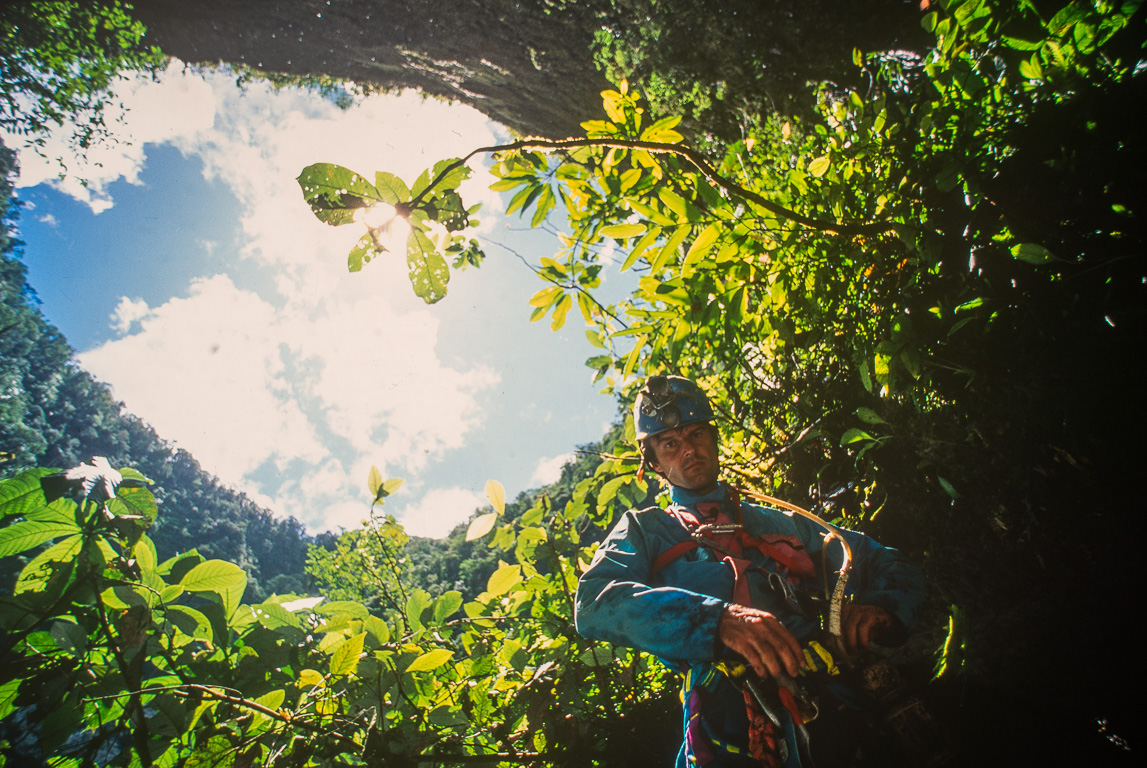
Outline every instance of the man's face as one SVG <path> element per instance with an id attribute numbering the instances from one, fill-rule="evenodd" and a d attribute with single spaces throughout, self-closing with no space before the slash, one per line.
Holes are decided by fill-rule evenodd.
<path id="1" fill-rule="evenodd" d="M 717 447 L 707 423 L 696 423 L 658 433 L 647 439 L 651 442 L 655 459 L 650 465 L 673 486 L 700 493 L 706 493 L 716 489 L 719 471 Z"/>

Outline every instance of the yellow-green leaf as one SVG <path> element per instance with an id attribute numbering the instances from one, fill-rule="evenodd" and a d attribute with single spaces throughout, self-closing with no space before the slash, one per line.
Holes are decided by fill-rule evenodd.
<path id="1" fill-rule="evenodd" d="M 304 669 L 300 671 L 295 684 L 301 687 L 312 687 L 323 683 L 324 677 L 321 673 L 313 669 Z"/>
<path id="2" fill-rule="evenodd" d="M 414 659 L 405 671 L 408 672 L 421 672 L 434 670 L 444 665 L 451 659 L 453 652 L 445 649 L 437 649 L 426 652 Z"/>
<path id="3" fill-rule="evenodd" d="M 639 223 L 624 223 L 607 226 L 601 229 L 599 234 L 604 237 L 611 237 L 619 239 L 631 238 L 643 234 L 646 230 L 646 226 Z"/>
<path id="4" fill-rule="evenodd" d="M 488 580 L 487 591 L 493 596 L 499 596 L 507 592 L 521 581 L 521 565 L 503 565 L 494 572 Z"/>
<path id="5" fill-rule="evenodd" d="M 377 498 L 378 493 L 382 486 L 383 478 L 381 473 L 377 467 L 372 465 L 368 477 L 368 488 L 373 498 Z"/>
<path id="6" fill-rule="evenodd" d="M 808 169 L 811 175 L 818 178 L 824 176 L 829 169 L 831 164 L 828 156 L 820 156 L 811 162 Z"/>
<path id="7" fill-rule="evenodd" d="M 332 654 L 330 664 L 330 674 L 334 677 L 338 677 L 353 674 L 357 668 L 359 657 L 363 651 L 366 634 L 365 632 L 351 637 L 337 647 Z"/>
<path id="8" fill-rule="evenodd" d="M 501 483 L 495 480 L 490 480 L 486 483 L 485 490 L 486 496 L 490 503 L 499 515 L 504 514 L 505 508 L 505 490 Z"/>
<path id="9" fill-rule="evenodd" d="M 497 518 L 497 512 L 492 512 L 478 516 L 472 521 L 468 527 L 466 535 L 466 541 L 472 541 L 481 538 L 486 535 L 492 530 Z"/>

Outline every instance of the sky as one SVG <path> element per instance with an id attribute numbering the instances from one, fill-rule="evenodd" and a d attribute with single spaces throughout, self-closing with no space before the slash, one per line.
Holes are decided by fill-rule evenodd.
<path id="1" fill-rule="evenodd" d="M 490 478 L 503 483 L 508 498 L 555 479 L 575 448 L 602 438 L 617 410 L 582 362 L 594 353 L 576 316 L 555 334 L 547 322 L 529 323 L 528 297 L 545 285 L 521 262 L 553 254 L 558 238 L 503 215 L 504 201 L 485 187 L 493 180 L 480 166 L 461 191 L 467 204 L 483 203 L 478 234 L 488 258 L 481 268 L 453 272 L 445 300 L 429 306 L 413 294 L 401 254 L 348 274 L 345 255 L 363 232 L 359 226 L 329 227 L 313 217 L 294 178 L 311 162 L 337 162 L 371 178 L 377 169 L 395 173 L 409 182 L 434 162 L 509 139 L 507 131 L 470 107 L 429 99 L 412 92 L 364 97 L 345 111 L 314 93 L 253 82 L 240 89 L 226 71 L 192 71 L 175 62 L 156 80 L 129 80 L 116 89 L 127 110 L 112 126 L 118 141 L 89 150 L 85 161 L 69 155 L 63 132 L 50 139 L 43 153 L 66 166 L 22 149 L 17 195 L 26 204 L 18 226 L 30 279 L 46 318 L 60 328 L 77 353 L 77 363 L 111 386 L 115 397 L 171 443 L 192 453 L 205 469 L 279 515 L 297 517 L 312 532 L 357 527 L 370 508 L 366 481 L 371 465 L 406 482 L 385 506 L 415 535 L 441 537 L 486 503 L 483 487 Z"/>

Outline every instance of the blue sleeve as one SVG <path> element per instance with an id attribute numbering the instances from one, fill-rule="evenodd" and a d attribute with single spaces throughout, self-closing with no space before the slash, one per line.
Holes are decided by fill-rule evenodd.
<path id="1" fill-rule="evenodd" d="M 906 559 L 898 550 L 881 545 L 866 535 L 850 531 L 843 531 L 852 550 L 853 564 L 848 587 L 855 603 L 877 606 L 886 610 L 897 620 L 897 625 L 881 639 L 883 645 L 894 645 L 901 643 L 917 624 L 921 605 L 925 595 L 925 585 L 921 570 Z"/>
<path id="2" fill-rule="evenodd" d="M 925 591 L 923 576 L 919 568 L 904 558 L 898 550 L 884 546 L 862 533 L 840 528 L 835 528 L 849 544 L 853 559 L 846 591 L 853 603 L 879 606 L 889 612 L 897 621 L 896 626 L 882 637 L 882 645 L 900 644 L 916 626 Z M 770 508 L 745 504 L 742 508 L 747 516 L 756 513 L 755 522 L 756 533 L 785 532 L 786 527 L 801 540 L 813 562 L 822 585 L 826 584 L 829 593 L 835 584 L 843 558 L 842 546 L 836 541 L 824 542 L 823 529 L 809 520 Z M 825 556 L 822 567 L 822 552 Z"/>
<path id="3" fill-rule="evenodd" d="M 580 579 L 575 602 L 575 622 L 578 632 L 584 636 L 638 649 L 669 660 L 684 662 L 712 660 L 717 656 L 717 627 L 725 601 L 682 588 L 664 586 L 650 587 L 652 562 L 671 544 L 666 537 L 646 530 L 639 518 L 641 514 L 629 511 L 598 549 L 590 566 Z"/>

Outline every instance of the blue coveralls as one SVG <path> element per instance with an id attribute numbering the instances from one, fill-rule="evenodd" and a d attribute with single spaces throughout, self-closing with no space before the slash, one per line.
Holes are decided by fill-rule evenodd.
<path id="1" fill-rule="evenodd" d="M 757 764 L 748 757 L 748 720 L 742 693 L 711 663 L 732 657 L 717 638 L 718 620 L 734 592 L 734 572 L 712 549 L 702 546 L 674 559 L 654 575 L 651 568 L 660 554 L 690 537 L 683 524 L 661 509 L 627 512 L 598 549 L 576 592 L 575 626 L 582 635 L 654 654 L 686 678 L 684 691 L 686 738 L 676 765 L 741 766 Z M 921 572 L 893 549 L 884 547 L 861 533 L 843 531 L 852 551 L 853 565 L 847 588 L 854 603 L 881 606 L 897 620 L 891 642 L 913 629 L 924 590 Z M 744 529 L 753 536 L 785 544 L 806 567 L 803 578 L 788 573 L 788 581 L 800 581 L 800 589 L 823 593 L 826 580 L 822 560 L 822 529 L 804 518 L 741 501 Z M 768 573 L 790 570 L 756 550 L 745 554 L 755 567 L 747 573 L 753 607 L 774 613 L 802 644 L 818 635 L 820 627 L 791 608 L 768 584 Z M 731 507 L 727 486 L 721 484 L 716 491 L 702 496 L 676 487 L 671 490 L 673 502 L 695 511 L 697 502 L 717 501 Z M 690 718 L 699 715 L 710 744 L 692 750 L 689 736 Z M 827 560 L 828 585 L 833 586 L 842 560 L 840 543 L 829 544 Z M 793 749 L 785 766 L 800 764 Z"/>

